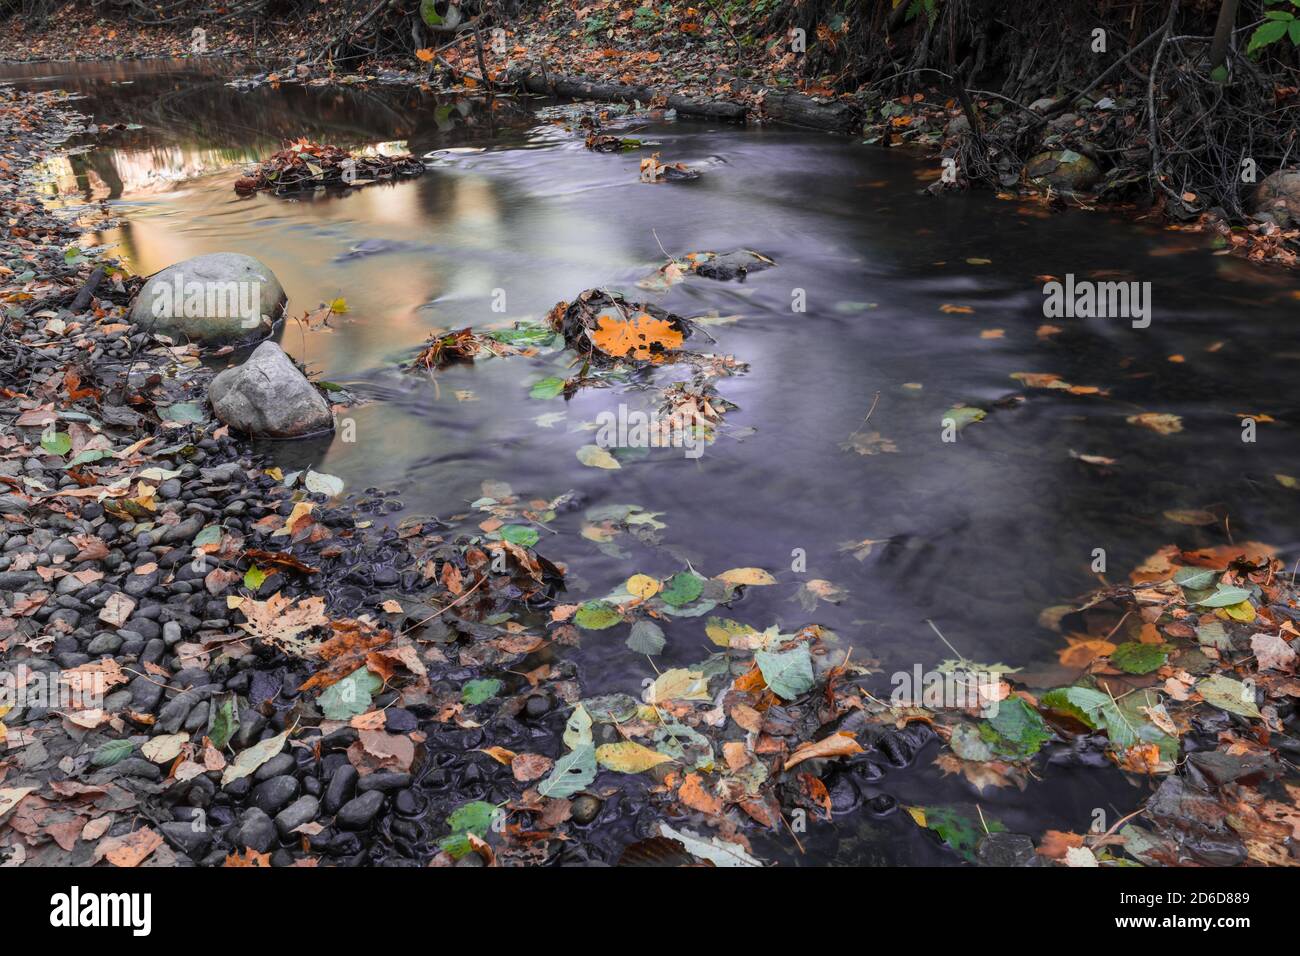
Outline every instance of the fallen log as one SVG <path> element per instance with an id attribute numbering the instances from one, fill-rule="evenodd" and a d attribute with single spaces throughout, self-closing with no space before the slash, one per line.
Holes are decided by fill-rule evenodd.
<path id="1" fill-rule="evenodd" d="M 860 126 L 860 110 L 853 104 L 839 102 L 821 103 L 800 94 L 775 92 L 759 86 L 733 81 L 733 88 L 739 85 L 752 92 L 764 93 L 758 113 L 744 102 L 721 99 L 705 99 L 672 94 L 662 96 L 649 86 L 593 81 L 538 72 L 526 69 L 518 69 L 508 73 L 506 84 L 531 93 L 575 99 L 586 99 L 628 103 L 661 103 L 682 115 L 737 122 L 760 117 L 775 122 L 840 132 L 849 132 Z"/>

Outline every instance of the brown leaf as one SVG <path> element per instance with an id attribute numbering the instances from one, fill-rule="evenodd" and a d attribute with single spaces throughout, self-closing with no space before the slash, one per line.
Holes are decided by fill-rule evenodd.
<path id="1" fill-rule="evenodd" d="M 851 734 L 837 733 L 817 741 L 811 741 L 801 744 L 784 764 L 783 770 L 787 771 L 802 762 L 809 759 L 827 757 L 847 756 L 863 752 L 863 748 Z"/>

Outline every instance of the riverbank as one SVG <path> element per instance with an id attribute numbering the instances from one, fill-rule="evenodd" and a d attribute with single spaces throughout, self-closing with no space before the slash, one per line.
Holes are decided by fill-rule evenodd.
<path id="1" fill-rule="evenodd" d="M 488 862 L 461 845 L 486 834 L 487 816 L 523 789 L 486 781 L 473 750 L 491 745 L 556 749 L 576 687 L 564 665 L 542 666 L 508 686 L 495 675 L 545 642 L 524 636 L 519 621 L 501 630 L 475 622 L 546 606 L 560 571 L 521 546 L 491 562 L 492 544 L 473 545 L 435 518 L 397 520 L 403 504 L 390 492 L 340 496 L 329 476 L 287 476 L 213 417 L 205 401 L 212 374 L 194 346 L 168 341 L 130 323 L 128 308 L 141 283 L 111 261 L 78 252 L 79 226 L 44 209 L 33 177 L 43 157 L 86 125 L 59 94 L 3 91 L 0 114 L 3 134 L 5 240 L 0 451 L 1 643 L 6 672 L 0 716 L 0 840 L 7 865 L 278 865 Z M 551 819 L 591 821 L 600 802 Z M 482 643 L 461 646 L 459 627 L 475 632 Z M 516 851 L 534 854 L 538 839 Z"/>
<path id="2" fill-rule="evenodd" d="M 713 121 L 781 123 L 861 136 L 867 144 L 918 148 L 935 168 L 934 194 L 974 187 L 1053 208 L 1112 209 L 1183 232 L 1204 234 L 1209 245 L 1252 260 L 1294 267 L 1300 247 L 1300 178 L 1287 150 L 1297 133 L 1296 84 L 1286 42 L 1258 43 L 1260 24 L 1243 13 L 1223 37 L 1208 11 L 1149 3 L 1122 15 L 1071 2 L 1058 10 L 962 18 L 959 5 L 875 4 L 856 10 L 837 0 L 696 8 L 680 2 L 644 8 L 629 0 L 601 0 L 585 5 L 529 2 L 481 11 L 471 2 L 424 23 L 415 9 L 356 3 L 309 5 L 281 18 L 239 7 L 215 17 L 180 12 L 163 24 L 133 13 L 117 22 L 57 4 L 48 21 L 27 23 L 11 17 L 0 36 L 0 58 L 25 60 L 104 55 L 118 57 L 253 54 L 269 66 L 240 84 L 243 89 L 263 83 L 400 83 L 465 92 L 563 96 L 604 102 L 652 104 Z"/>

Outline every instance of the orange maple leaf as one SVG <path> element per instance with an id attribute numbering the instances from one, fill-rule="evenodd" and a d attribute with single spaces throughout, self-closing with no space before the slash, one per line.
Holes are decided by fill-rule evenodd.
<path id="1" fill-rule="evenodd" d="M 680 347 L 684 337 L 667 320 L 654 318 L 646 313 L 640 313 L 629 319 L 618 319 L 605 314 L 599 317 L 597 329 L 590 333 L 593 343 L 604 352 L 614 357 L 629 357 L 642 361 L 661 361 L 664 354 Z"/>

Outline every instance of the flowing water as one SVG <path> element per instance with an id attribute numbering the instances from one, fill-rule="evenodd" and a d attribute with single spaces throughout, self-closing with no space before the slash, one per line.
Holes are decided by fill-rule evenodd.
<path id="1" fill-rule="evenodd" d="M 14 82 L 76 90 L 96 122 L 139 124 L 56 167 L 50 190 L 71 205 L 107 202 L 122 224 L 95 237 L 144 275 L 191 255 L 231 250 L 260 257 L 282 281 L 294 316 L 341 295 L 350 310 L 316 333 L 288 323 L 281 344 L 316 373 L 370 400 L 354 411 L 356 442 L 270 448 L 284 463 L 339 475 L 351 488 L 398 487 L 408 514 L 464 512 L 490 478 L 533 498 L 575 491 L 585 507 L 636 503 L 664 524 L 657 548 L 622 536 L 611 549 L 581 535 L 583 507 L 560 515 L 538 549 L 569 566 L 569 601 L 600 597 L 635 572 L 667 577 L 688 562 L 704 574 L 753 565 L 775 573 L 777 586 L 750 589 L 730 615 L 758 627 L 821 622 L 881 671 L 867 685 L 885 696 L 894 674 L 955 656 L 1022 667 L 1042 685 L 1069 678 L 1056 664 L 1064 637 L 1039 624 L 1039 613 L 1096 587 L 1097 548 L 1114 582 L 1166 543 L 1191 548 L 1261 540 L 1295 557 L 1300 494 L 1274 476 L 1300 476 L 1293 381 L 1300 368 L 1300 283 L 1211 250 L 1203 237 L 1145 227 L 1095 211 L 1055 212 L 978 193 L 932 198 L 921 190 L 939 171 L 916 156 L 804 130 L 740 128 L 653 116 L 636 125 L 666 157 L 703 170 L 697 182 L 652 185 L 638 182 L 639 154 L 601 155 L 584 150 L 580 135 L 534 114 L 545 102 L 451 100 L 407 89 L 227 88 L 228 67 L 154 63 L 10 68 Z M 435 328 L 484 327 L 541 315 L 590 287 L 622 289 L 686 316 L 725 316 L 687 344 L 748 362 L 747 374 L 718 381 L 719 394 L 736 404 L 722 436 L 695 461 L 667 448 L 625 458 L 617 471 L 583 467 L 575 455 L 599 412 L 650 401 L 635 388 L 586 389 L 571 400 L 529 398 L 533 381 L 572 374 L 564 354 L 496 359 L 413 377 L 398 370 Z M 975 790 L 959 777 L 943 777 L 929 753 L 879 785 L 904 803 L 974 802 L 1018 833 L 1086 829 L 1097 806 L 1113 819 L 1137 805 L 1145 791 L 1113 771 L 1054 764 L 1027 787 Z M 419 180 L 297 200 L 233 192 L 241 168 L 302 135 L 352 148 L 403 140 L 416 156 L 447 149 Z M 941 862 L 949 859 L 901 813 L 884 819 L 849 814 L 805 836 L 802 857 L 785 835 L 755 844 L 760 854 L 795 862 Z M 1153 321 L 1143 330 L 1120 318 L 1044 318 L 1043 276 L 1150 281 Z M 754 248 L 778 264 L 737 284 L 694 277 L 654 296 L 634 288 L 670 254 Z M 624 647 L 624 629 L 586 633 L 576 656 L 588 694 L 639 691 L 652 665 Z M 714 651 L 698 618 L 672 621 L 658 668 L 691 664 Z M 848 593 L 841 602 L 802 607 L 796 593 L 806 579 L 825 579 Z M 1180 415 L 1183 431 L 1165 436 L 1126 421 L 1144 411 Z M 1101 395 L 1021 386 L 1018 372 L 1051 373 Z M 946 442 L 942 419 L 957 404 L 989 410 Z M 1111 466 L 1080 461 L 1071 453 L 1115 459 Z M 660 382 L 687 374 L 667 367 L 656 372 Z"/>

